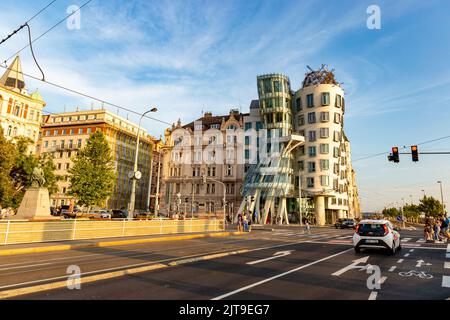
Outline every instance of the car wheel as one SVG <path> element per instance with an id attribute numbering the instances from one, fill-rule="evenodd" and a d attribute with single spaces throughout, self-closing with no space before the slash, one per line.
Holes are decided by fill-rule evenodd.
<path id="1" fill-rule="evenodd" d="M 361 251 L 362 250 L 358 247 L 354 247 L 355 254 L 356 253 L 360 253 Z"/>
<path id="2" fill-rule="evenodd" d="M 396 251 L 395 243 L 393 243 L 393 245 L 390 251 L 391 254 L 394 255 L 395 255 Z"/>

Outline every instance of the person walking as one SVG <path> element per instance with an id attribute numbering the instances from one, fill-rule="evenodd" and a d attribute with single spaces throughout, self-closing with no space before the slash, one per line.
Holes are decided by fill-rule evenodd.
<path id="1" fill-rule="evenodd" d="M 251 232 L 252 220 L 252 215 L 250 211 L 249 211 L 247 215 L 248 233 L 249 232 Z"/>
<path id="2" fill-rule="evenodd" d="M 310 233 L 310 225 L 308 219 L 305 219 L 305 224 L 304 222 L 305 226 L 305 233 L 311 234 Z"/>
<path id="3" fill-rule="evenodd" d="M 241 232 L 243 231 L 243 219 L 241 211 L 239 214 L 238 212 L 237 221 L 238 227 L 238 231 Z"/>
<path id="4" fill-rule="evenodd" d="M 434 225 L 434 240 L 438 242 L 440 241 L 440 220 L 438 219 L 436 219 Z"/>

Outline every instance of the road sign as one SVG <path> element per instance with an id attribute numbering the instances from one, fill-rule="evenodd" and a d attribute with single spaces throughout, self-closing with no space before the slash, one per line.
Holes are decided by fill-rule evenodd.
<path id="1" fill-rule="evenodd" d="M 397 221 L 402 222 L 403 221 L 403 217 L 401 216 L 397 216 L 396 219 Z"/>

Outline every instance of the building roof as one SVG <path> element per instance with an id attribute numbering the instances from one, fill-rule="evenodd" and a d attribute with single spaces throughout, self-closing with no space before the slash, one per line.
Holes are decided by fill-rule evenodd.
<path id="1" fill-rule="evenodd" d="M 25 85 L 22 69 L 20 57 L 16 56 L 13 62 L 7 69 L 3 75 L 0 80 L 0 84 L 3 86 L 10 88 L 17 89 L 21 90 L 24 89 Z"/>
<path id="2" fill-rule="evenodd" d="M 311 71 L 305 74 L 305 78 L 302 84 L 302 88 L 314 85 L 323 84 L 330 84 L 339 85 L 339 84 L 335 79 L 334 74 L 334 70 L 328 70 L 326 66 L 322 64 L 320 68 L 318 70 L 314 70 L 308 66 L 307 67 Z"/>
<path id="3" fill-rule="evenodd" d="M 211 128 L 211 125 L 216 124 L 222 124 L 223 121 L 228 121 L 232 115 L 239 123 L 242 119 L 243 122 L 243 117 L 249 115 L 249 113 L 230 112 L 230 114 L 226 115 L 213 116 L 211 113 L 207 113 L 202 117 L 194 121 L 183 126 L 182 127 L 186 129 L 187 128 L 191 128 L 189 129 L 194 130 L 195 121 L 196 122 L 201 122 L 204 130 Z"/>
<path id="4" fill-rule="evenodd" d="M 252 100 L 250 104 L 250 109 L 259 109 L 259 100 Z"/>

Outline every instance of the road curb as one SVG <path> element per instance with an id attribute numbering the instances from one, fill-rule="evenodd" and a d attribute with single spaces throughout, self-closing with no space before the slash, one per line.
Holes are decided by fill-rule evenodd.
<path id="1" fill-rule="evenodd" d="M 216 237 L 222 237 L 234 235 L 241 235 L 245 233 L 239 232 L 221 232 L 219 233 L 196 234 L 192 235 L 168 236 L 154 238 L 138 239 L 121 240 L 111 241 L 103 241 L 95 243 L 84 244 L 64 245 L 58 245 L 43 247 L 33 247 L 12 249 L 8 249 L 0 250 L 0 256 L 18 255 L 22 254 L 39 253 L 72 250 L 88 248 L 105 247 L 125 245 L 147 243 L 156 242 L 171 241 L 192 239 Z"/>

